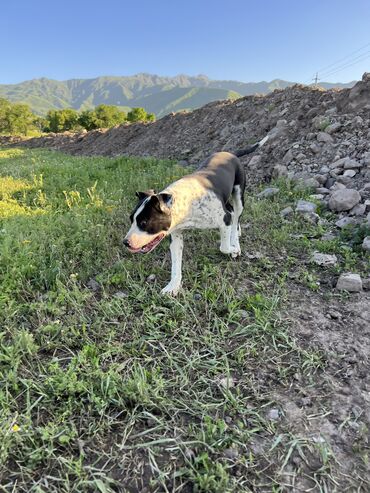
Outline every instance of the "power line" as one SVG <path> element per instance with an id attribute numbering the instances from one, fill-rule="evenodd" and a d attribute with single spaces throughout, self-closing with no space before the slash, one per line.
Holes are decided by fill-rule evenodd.
<path id="1" fill-rule="evenodd" d="M 317 85 L 317 81 L 330 76 L 347 68 L 361 62 L 365 60 L 369 57 L 370 51 L 366 51 L 362 53 L 351 59 L 355 54 L 361 52 L 366 48 L 370 46 L 370 42 L 355 50 L 349 54 L 326 66 L 317 71 L 315 75 L 311 78 L 304 82 L 307 83 L 314 81 L 315 85 Z M 318 78 L 320 74 L 320 79 Z"/>
<path id="2" fill-rule="evenodd" d="M 328 77 L 333 75 L 346 69 L 347 68 L 352 66 L 365 60 L 370 57 L 370 51 L 368 51 L 349 62 L 342 65 L 332 70 L 327 73 L 322 74 L 321 77 Z"/>
<path id="3" fill-rule="evenodd" d="M 370 42 L 359 48 L 357 49 L 352 52 L 348 55 L 339 59 L 339 60 L 321 68 L 321 69 L 317 71 L 320 73 L 324 72 L 331 67 L 351 57 L 355 54 L 370 46 Z"/>

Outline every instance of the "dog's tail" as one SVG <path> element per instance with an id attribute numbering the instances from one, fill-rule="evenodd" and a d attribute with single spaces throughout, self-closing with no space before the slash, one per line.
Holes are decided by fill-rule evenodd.
<path id="1" fill-rule="evenodd" d="M 265 144 L 269 137 L 267 134 L 263 139 L 256 143 L 246 148 L 237 150 L 234 152 L 232 153 L 237 157 L 241 157 L 245 155 L 249 154 L 253 152 Z"/>

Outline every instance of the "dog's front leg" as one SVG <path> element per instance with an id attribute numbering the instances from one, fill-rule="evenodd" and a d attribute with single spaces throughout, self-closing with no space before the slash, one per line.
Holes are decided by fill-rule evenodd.
<path id="1" fill-rule="evenodd" d="M 179 232 L 175 232 L 171 234 L 171 243 L 170 248 L 172 265 L 171 266 L 171 279 L 169 283 L 166 287 L 162 289 L 162 294 L 169 294 L 175 296 L 177 295 L 181 287 L 182 273 L 182 265 L 183 243 L 183 235 Z"/>

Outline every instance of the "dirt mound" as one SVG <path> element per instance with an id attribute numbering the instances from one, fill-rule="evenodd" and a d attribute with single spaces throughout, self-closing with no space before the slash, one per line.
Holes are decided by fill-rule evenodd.
<path id="1" fill-rule="evenodd" d="M 259 153 L 243 158 L 249 184 L 267 182 L 273 177 L 286 176 L 316 190 L 316 198 L 333 211 L 341 213 L 340 219 L 345 219 L 341 226 L 364 219 L 370 208 L 370 74 L 365 73 L 362 79 L 351 89 L 327 91 L 299 85 L 276 91 L 266 96 L 248 96 L 236 101 L 224 101 L 212 103 L 192 112 L 171 114 L 154 123 L 122 125 L 108 130 L 104 129 L 77 134 L 70 133 L 54 134 L 21 142 L 15 145 L 56 149 L 72 154 L 114 156 L 127 155 L 177 159 L 184 165 L 197 163 L 213 152 L 221 150 L 235 150 L 263 137 L 269 132 L 270 139 Z M 359 192 L 338 193 L 345 188 Z M 349 202 L 346 197 L 352 194 L 355 200 Z M 347 219 L 347 214 L 354 218 Z"/>

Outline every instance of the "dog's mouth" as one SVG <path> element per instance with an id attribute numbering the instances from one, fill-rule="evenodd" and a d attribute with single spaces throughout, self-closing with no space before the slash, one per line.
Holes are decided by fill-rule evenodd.
<path id="1" fill-rule="evenodd" d="M 165 234 L 161 233 L 148 243 L 142 247 L 138 248 L 129 247 L 130 252 L 135 253 L 148 253 L 152 251 L 162 240 L 165 236 Z"/>

